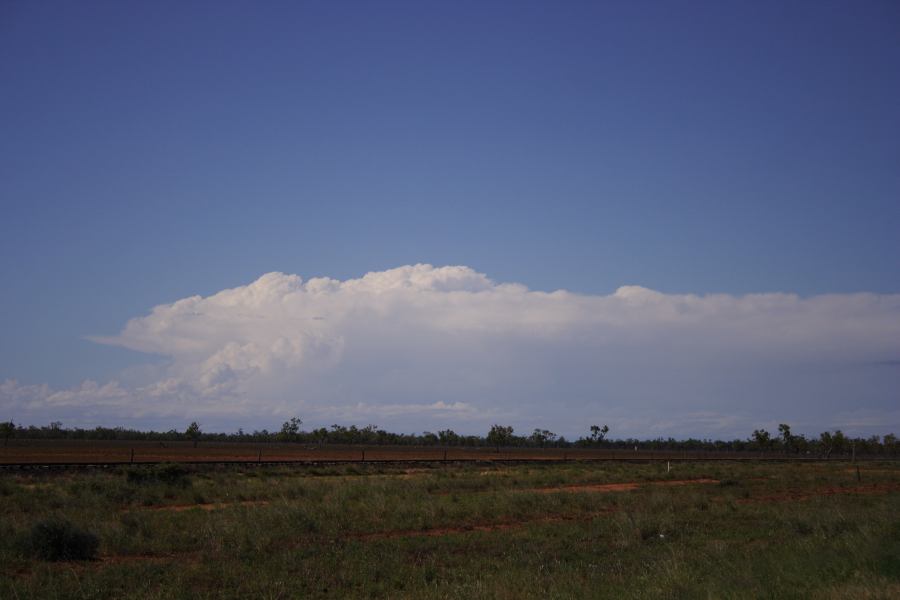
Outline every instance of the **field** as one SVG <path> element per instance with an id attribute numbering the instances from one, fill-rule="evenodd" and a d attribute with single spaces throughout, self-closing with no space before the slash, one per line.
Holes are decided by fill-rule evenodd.
<path id="1" fill-rule="evenodd" d="M 0 598 L 517 598 L 900 598 L 900 464 L 868 462 L 858 467 L 847 462 L 715 462 L 644 463 L 571 461 L 542 464 L 440 463 L 418 467 L 377 463 L 312 466 L 137 465 L 98 470 L 0 472 Z M 55 521 L 97 536 L 96 556 L 89 560 L 49 560 L 40 553 L 51 542 L 35 533 Z"/>

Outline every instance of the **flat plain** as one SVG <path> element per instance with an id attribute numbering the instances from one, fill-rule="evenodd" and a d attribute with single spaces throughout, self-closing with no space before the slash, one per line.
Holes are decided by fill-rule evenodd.
<path id="1" fill-rule="evenodd" d="M 356 462 L 364 459 L 368 461 L 487 461 L 546 460 L 550 461 L 605 459 L 634 460 L 696 460 L 700 459 L 755 460 L 760 458 L 779 459 L 786 458 L 782 452 L 761 453 L 748 451 L 666 450 L 573 447 L 567 448 L 504 447 L 500 448 L 454 446 L 449 447 L 425 446 L 397 446 L 328 444 L 324 445 L 291 443 L 203 442 L 195 446 L 189 441 L 65 440 L 11 440 L 7 446 L 0 447 L 0 465 L 19 463 L 45 464 L 50 463 L 76 463 L 221 462 Z"/>
<path id="2" fill-rule="evenodd" d="M 304 465 L 139 465 L 105 469 L 3 472 L 0 479 L 0 598 L 869 598 L 900 598 L 900 465 L 892 462 L 676 462 L 571 462 L 544 464 L 463 463 Z M 47 560 L 34 552 L 34 532 L 47 522 L 64 523 L 97 539 L 96 551 L 88 560 Z"/>

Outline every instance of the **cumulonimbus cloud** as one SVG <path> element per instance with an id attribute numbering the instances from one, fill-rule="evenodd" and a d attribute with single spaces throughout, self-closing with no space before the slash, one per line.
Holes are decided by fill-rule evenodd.
<path id="1" fill-rule="evenodd" d="M 384 427 L 409 430 L 452 426 L 478 430 L 491 421 L 505 419 L 518 425 L 576 431 L 589 421 L 617 423 L 622 434 L 726 435 L 751 425 L 787 420 L 812 428 L 842 425 L 835 418 L 856 410 L 896 420 L 900 370 L 893 366 L 900 356 L 900 295 L 836 294 L 802 298 L 792 294 L 711 295 L 669 294 L 627 285 L 606 296 L 534 291 L 517 284 L 500 284 L 465 266 L 435 267 L 419 263 L 343 281 L 268 272 L 251 284 L 155 307 L 148 315 L 130 320 L 118 335 L 91 338 L 98 342 L 164 356 L 168 362 L 142 381 L 99 384 L 89 381 L 67 391 L 7 382 L 0 386 L 0 403 L 25 413 L 46 414 L 68 410 L 83 415 L 207 418 L 236 426 L 301 414 L 313 420 L 377 421 Z"/>

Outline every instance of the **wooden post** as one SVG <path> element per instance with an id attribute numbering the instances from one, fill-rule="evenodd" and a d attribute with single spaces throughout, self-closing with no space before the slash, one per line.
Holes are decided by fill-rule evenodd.
<path id="1" fill-rule="evenodd" d="M 134 464 L 134 450 L 132 447 L 130 455 L 130 463 Z"/>
<path id="2" fill-rule="evenodd" d="M 861 474 L 859 465 L 857 464 L 856 468 L 857 476 L 857 481 L 861 481 Z"/>
<path id="3" fill-rule="evenodd" d="M 667 461 L 667 473 L 669 473 L 671 469 L 671 466 L 669 461 Z"/>
<path id="4" fill-rule="evenodd" d="M 261 449 L 262 448 L 258 449 L 258 457 L 257 461 L 259 465 L 261 462 L 261 457 L 262 453 Z"/>
<path id="5" fill-rule="evenodd" d="M 365 462 L 365 451 L 363 448 L 362 453 L 362 461 Z"/>

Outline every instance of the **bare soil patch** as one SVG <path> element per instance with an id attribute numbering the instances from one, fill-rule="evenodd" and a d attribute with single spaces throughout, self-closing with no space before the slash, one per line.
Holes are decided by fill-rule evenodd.
<path id="1" fill-rule="evenodd" d="M 103 566 L 132 563 L 149 562 L 167 563 L 175 560 L 191 562 L 197 562 L 199 559 L 199 554 L 187 552 L 178 554 L 158 555 L 147 554 L 141 555 L 109 555 L 100 557 L 98 563 Z"/>
<path id="2" fill-rule="evenodd" d="M 320 446 L 297 443 L 218 442 L 202 441 L 195 448 L 190 441 L 90 440 L 45 440 L 11 439 L 8 446 L 0 448 L 0 464 L 19 463 L 45 464 L 49 463 L 166 462 L 344 462 L 421 461 L 425 462 L 458 461 L 482 461 L 486 463 L 502 464 L 507 461 L 524 460 L 573 461 L 599 459 L 653 460 L 680 459 L 720 459 L 733 457 L 734 453 L 633 450 L 620 449 L 502 448 L 499 452 L 495 449 L 482 447 L 380 446 L 355 446 L 332 444 Z"/>
<path id="3" fill-rule="evenodd" d="M 769 503 L 807 500 L 814 498 L 848 494 L 869 495 L 886 494 L 890 492 L 900 490 L 900 483 L 889 482 L 876 484 L 847 487 L 827 487 L 814 490 L 788 490 L 780 493 L 748 498 L 739 499 L 735 502 L 742 504 Z"/>
<path id="4" fill-rule="evenodd" d="M 544 487 L 540 488 L 533 488 L 522 491 L 542 493 L 569 492 L 590 492 L 601 493 L 633 491 L 645 486 L 683 486 L 697 484 L 718 484 L 719 480 L 713 479 L 699 478 L 697 479 L 648 481 L 638 482 L 629 482 L 602 484 L 584 484 Z"/>
<path id="5" fill-rule="evenodd" d="M 614 508 L 608 509 L 577 517 L 571 516 L 553 515 L 513 521 L 507 521 L 491 523 L 481 523 L 413 530 L 400 530 L 353 535 L 349 537 L 366 541 L 411 537 L 438 537 L 457 534 L 463 534 L 475 532 L 491 532 L 511 530 L 522 528 L 535 524 L 587 521 L 597 516 L 615 512 Z"/>
<path id="6" fill-rule="evenodd" d="M 188 504 L 166 505 L 159 505 L 143 507 L 142 510 L 157 511 L 181 512 L 194 509 L 200 509 L 206 511 L 213 511 L 238 506 L 264 506 L 270 504 L 269 500 L 246 500 L 246 501 L 223 503 L 202 503 Z"/>
<path id="7" fill-rule="evenodd" d="M 869 474 L 887 474 L 891 475 L 900 476 L 900 470 L 896 470 L 879 468 L 860 468 L 859 470 L 862 475 Z M 845 469 L 845 472 L 848 473 L 855 474 L 857 470 L 856 466 L 851 468 Z"/>

